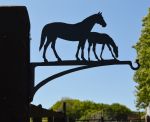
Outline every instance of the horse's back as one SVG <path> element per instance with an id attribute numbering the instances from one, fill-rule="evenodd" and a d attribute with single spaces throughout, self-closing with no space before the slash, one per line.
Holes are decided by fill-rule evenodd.
<path id="1" fill-rule="evenodd" d="M 90 32 L 88 37 L 88 41 L 91 42 L 101 43 L 105 43 L 111 41 L 112 41 L 112 39 L 109 35 L 105 33 L 91 32 Z"/>
<path id="2" fill-rule="evenodd" d="M 60 30 L 61 31 L 65 29 L 70 29 L 71 28 L 74 27 L 74 24 L 67 24 L 67 23 L 63 23 L 63 22 L 54 22 L 54 23 L 49 23 L 49 24 L 47 24 L 44 27 L 46 30 L 51 31 L 52 30 L 52 31 L 59 31 Z M 59 30 L 56 29 L 59 29 Z M 61 29 L 61 30 L 60 29 Z"/>
<path id="3" fill-rule="evenodd" d="M 82 28 L 80 28 L 79 24 L 69 24 L 60 22 L 56 22 L 54 23 L 50 23 L 44 26 L 43 31 L 45 31 L 46 34 L 47 32 L 47 36 L 52 36 L 53 34 L 53 36 L 61 38 L 66 40 L 75 41 L 79 40 L 85 36 L 86 35 L 84 31 L 82 31 Z"/>
<path id="4" fill-rule="evenodd" d="M 104 33 L 92 32 L 91 31 L 91 35 L 93 38 L 97 38 L 102 39 L 100 38 L 104 39 L 108 39 L 111 38 L 108 34 Z"/>

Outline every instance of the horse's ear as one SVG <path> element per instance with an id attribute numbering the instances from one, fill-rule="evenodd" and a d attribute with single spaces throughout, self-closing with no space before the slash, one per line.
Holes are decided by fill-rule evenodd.
<path id="1" fill-rule="evenodd" d="M 102 14 L 103 13 L 99 11 L 98 14 Z"/>

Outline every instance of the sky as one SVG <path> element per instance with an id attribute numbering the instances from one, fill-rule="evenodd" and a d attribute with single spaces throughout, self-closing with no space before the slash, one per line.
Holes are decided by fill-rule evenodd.
<path id="1" fill-rule="evenodd" d="M 142 27 L 142 18 L 147 15 L 150 4 L 150 0 L 1 0 L 0 3 L 1 6 L 6 5 L 12 6 L 13 5 L 22 6 L 26 6 L 27 8 L 30 19 L 31 29 L 30 31 L 32 40 L 31 41 L 31 62 L 43 62 L 42 54 L 43 50 L 39 52 L 39 48 L 42 28 L 48 23 L 57 22 L 62 22 L 74 24 L 80 22 L 87 17 L 99 12 L 102 12 L 103 17 L 107 24 L 105 28 L 96 24 L 93 28 L 92 31 L 109 34 L 112 37 L 119 49 L 119 60 L 129 60 L 134 63 L 136 56 L 136 50 L 131 47 L 136 44 L 140 36 Z M 80 71 L 72 73 L 54 80 L 50 82 L 41 88 L 35 95 L 32 103 L 36 105 L 41 104 L 45 108 L 49 108 L 56 102 L 64 97 L 83 100 L 90 100 L 97 103 L 107 103 L 105 104 L 119 103 L 127 106 L 132 110 L 136 110 L 135 104 L 136 102 L 135 92 L 136 92 L 135 86 L 137 85 L 133 80 L 134 71 L 127 65 L 116 65 L 112 66 L 107 66 L 94 68 Z M 56 49 L 60 57 L 64 60 L 75 60 L 75 55 L 77 48 L 78 42 L 72 42 L 57 38 L 56 43 Z M 75 67 L 76 66 L 54 66 L 48 67 L 37 67 L 35 70 L 35 85 L 51 75 L 67 69 Z M 46 55 L 49 61 L 57 61 L 52 50 L 49 45 Z M 103 58 L 106 59 L 111 59 L 112 57 L 106 46 L 105 48 Z M 86 41 L 85 50 L 85 58 L 87 58 L 87 52 L 88 44 Z M 101 45 L 97 45 L 97 53 L 99 56 Z M 91 52 L 91 59 L 95 60 L 93 55 Z"/>

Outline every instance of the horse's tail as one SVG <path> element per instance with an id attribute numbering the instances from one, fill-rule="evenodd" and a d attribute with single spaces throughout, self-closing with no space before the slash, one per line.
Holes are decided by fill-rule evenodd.
<path id="1" fill-rule="evenodd" d="M 46 32 L 44 31 L 46 31 L 45 27 L 44 27 L 41 34 L 41 39 L 39 48 L 39 52 L 41 50 L 44 44 L 46 37 Z"/>

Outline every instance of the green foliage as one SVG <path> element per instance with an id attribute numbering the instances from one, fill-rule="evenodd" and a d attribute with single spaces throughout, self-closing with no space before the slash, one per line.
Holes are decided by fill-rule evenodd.
<path id="1" fill-rule="evenodd" d="M 75 119 L 91 119 L 96 118 L 98 119 L 102 117 L 103 115 L 105 120 L 107 119 L 118 120 L 126 120 L 129 113 L 130 115 L 131 111 L 131 110 L 125 106 L 121 105 L 117 103 L 110 105 L 105 104 L 95 103 L 91 101 L 80 101 L 76 99 L 72 99 L 66 98 L 68 99 L 63 99 L 59 101 L 54 105 L 53 105 L 52 109 L 56 111 L 62 111 L 62 108 L 63 102 L 66 102 L 67 106 L 67 114 L 70 118 Z"/>
<path id="2" fill-rule="evenodd" d="M 141 65 L 140 69 L 136 71 L 135 76 L 134 74 L 134 79 L 137 84 L 136 89 L 136 95 L 137 99 L 136 104 L 138 108 L 145 108 L 148 104 L 150 101 L 150 8 L 149 11 L 146 17 L 143 18 L 143 27 L 142 31 L 141 36 L 139 39 L 139 40 L 135 46 L 134 46 L 137 51 L 137 57 L 139 60 L 139 62 Z"/>
<path id="3" fill-rule="evenodd" d="M 116 119 L 117 120 L 127 120 L 128 113 L 129 115 L 131 112 L 127 107 L 116 103 L 111 105 L 112 112 L 111 115 L 112 113 L 111 117 Z"/>

